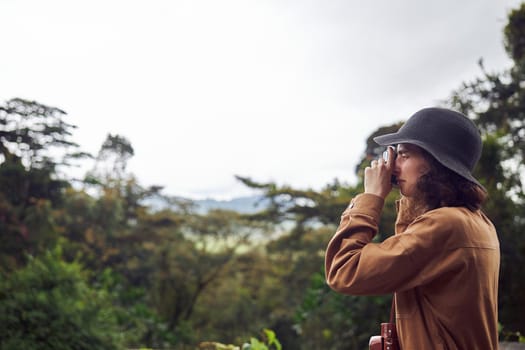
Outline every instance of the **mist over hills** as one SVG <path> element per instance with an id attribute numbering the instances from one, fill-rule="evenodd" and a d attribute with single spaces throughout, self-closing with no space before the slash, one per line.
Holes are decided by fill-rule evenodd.
<path id="1" fill-rule="evenodd" d="M 200 200 L 194 200 L 198 213 L 205 213 L 211 210 L 216 209 L 230 210 L 238 212 L 244 214 L 248 214 L 257 212 L 264 209 L 268 205 L 269 201 L 261 196 L 241 196 L 243 197 L 238 197 L 227 200 L 206 199 Z"/>
<path id="2" fill-rule="evenodd" d="M 194 211 L 199 214 L 205 214 L 211 210 L 219 209 L 235 211 L 242 214 L 251 214 L 265 209 L 269 204 L 269 200 L 259 195 L 254 195 L 250 196 L 245 196 L 237 197 L 227 200 L 219 200 L 211 198 L 198 200 L 183 198 L 176 198 L 183 202 L 191 202 L 194 206 Z M 170 208 L 170 206 L 166 201 L 159 199 L 150 199 L 144 204 L 155 211 Z"/>

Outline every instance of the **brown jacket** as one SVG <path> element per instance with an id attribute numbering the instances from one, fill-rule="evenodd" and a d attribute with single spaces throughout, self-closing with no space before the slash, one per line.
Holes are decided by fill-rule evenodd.
<path id="1" fill-rule="evenodd" d="M 342 215 L 340 226 L 327 247 L 325 265 L 326 279 L 332 289 L 345 294 L 365 295 L 395 293 L 396 299 L 396 324 L 402 350 L 456 349 L 469 350 L 489 350 L 498 348 L 497 315 L 497 296 L 500 255 L 497 234 L 493 225 L 481 211 L 473 212 L 463 207 L 446 207 L 432 210 L 408 222 L 402 222 L 404 203 L 399 201 L 395 235 L 380 243 L 370 243 L 377 232 L 379 218 L 384 202 L 382 198 L 369 194 L 361 194 L 356 197 Z"/>

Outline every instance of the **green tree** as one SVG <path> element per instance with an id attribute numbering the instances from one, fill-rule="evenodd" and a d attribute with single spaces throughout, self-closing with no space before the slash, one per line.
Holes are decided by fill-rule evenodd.
<path id="1" fill-rule="evenodd" d="M 230 211 L 214 210 L 204 215 L 196 214 L 186 214 L 179 227 L 165 227 L 162 234 L 164 238 L 163 243 L 156 252 L 157 268 L 154 278 L 153 298 L 156 309 L 171 330 L 178 334 L 182 331 L 187 332 L 188 325 L 200 324 L 199 329 L 205 329 L 219 314 L 215 316 L 210 316 L 210 310 L 205 310 L 205 316 L 201 312 L 206 308 L 201 305 L 207 294 L 211 293 L 227 278 L 227 274 L 239 251 L 246 249 L 250 246 L 250 238 L 256 235 L 260 235 L 265 229 L 264 225 L 244 219 L 240 214 Z M 187 341 L 195 340 L 190 333 Z M 195 328 L 194 332 L 198 334 L 199 330 Z"/>
<path id="2" fill-rule="evenodd" d="M 60 250 L 56 249 L 36 258 L 31 258 L 26 266 L 8 275 L 0 274 L 0 345 L 1 349 L 54 349 L 115 349 L 120 348 L 121 341 L 114 311 L 106 291 L 92 288 L 87 284 L 86 273 L 77 263 L 66 263 L 61 260 Z"/>
<path id="3" fill-rule="evenodd" d="M 67 239 L 65 255 L 68 261 L 78 260 L 93 272 L 91 283 L 106 285 L 108 290 L 112 290 L 112 300 L 118 311 L 118 322 L 125 335 L 125 344 L 132 347 L 149 346 L 172 346 L 175 342 L 175 336 L 168 331 L 166 324 L 155 308 L 152 293 L 156 271 L 157 247 L 162 247 L 166 239 L 163 230 L 176 228 L 180 223 L 180 215 L 170 211 L 156 212 L 149 210 L 146 202 L 154 198 L 166 199 L 161 193 L 162 187 L 152 186 L 145 188 L 138 183 L 134 176 L 126 171 L 127 162 L 133 154 L 133 148 L 128 140 L 118 135 L 108 135 L 94 161 L 93 170 L 86 174 L 83 188 L 79 189 L 70 188 L 65 192 L 64 205 L 56 214 L 55 221 Z"/>
<path id="4" fill-rule="evenodd" d="M 0 124 L 2 128 L 0 132 L 0 152 L 6 162 L 14 156 L 22 159 L 24 166 L 29 169 L 46 167 L 51 164 L 58 165 L 68 165 L 71 159 L 87 156 L 86 154 L 77 151 L 78 145 L 71 140 L 72 130 L 77 127 L 64 121 L 66 112 L 57 108 L 44 105 L 37 102 L 14 98 L 0 106 Z M 54 152 L 58 155 L 60 150 L 65 150 L 59 159 L 51 154 Z"/>
<path id="5" fill-rule="evenodd" d="M 25 253 L 37 254 L 52 246 L 58 236 L 53 226 L 51 211 L 61 205 L 63 192 L 71 184 L 59 177 L 59 167 L 68 166 L 73 158 L 82 157 L 86 154 L 77 151 L 77 145 L 71 141 L 71 133 L 74 126 L 64 122 L 65 112 L 57 108 L 46 106 L 37 102 L 20 99 L 13 99 L 0 106 L 0 263 L 3 270 L 10 270 L 23 264 Z"/>

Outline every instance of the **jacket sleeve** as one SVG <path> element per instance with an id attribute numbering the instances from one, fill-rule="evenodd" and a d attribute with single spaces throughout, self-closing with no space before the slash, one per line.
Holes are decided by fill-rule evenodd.
<path id="1" fill-rule="evenodd" d="M 443 223 L 448 220 L 430 215 L 423 215 L 408 225 L 404 224 L 397 226 L 406 230 L 390 237 L 381 243 L 370 242 L 377 232 L 379 218 L 384 202 L 382 198 L 369 194 L 361 194 L 353 199 L 349 207 L 343 212 L 340 224 L 335 234 L 330 241 L 327 248 L 325 258 L 325 272 L 327 282 L 332 289 L 341 293 L 359 295 L 374 295 L 391 293 L 406 290 L 426 282 L 447 270 L 454 268 L 454 259 L 443 259 L 443 249 L 436 249 L 435 237 L 445 235 L 450 227 L 443 227 Z"/>

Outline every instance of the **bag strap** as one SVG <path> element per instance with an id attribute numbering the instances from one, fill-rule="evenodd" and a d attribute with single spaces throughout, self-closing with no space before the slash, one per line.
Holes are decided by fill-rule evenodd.
<path id="1" fill-rule="evenodd" d="M 391 310 L 390 317 L 390 323 L 395 323 L 395 293 L 392 298 Z"/>

